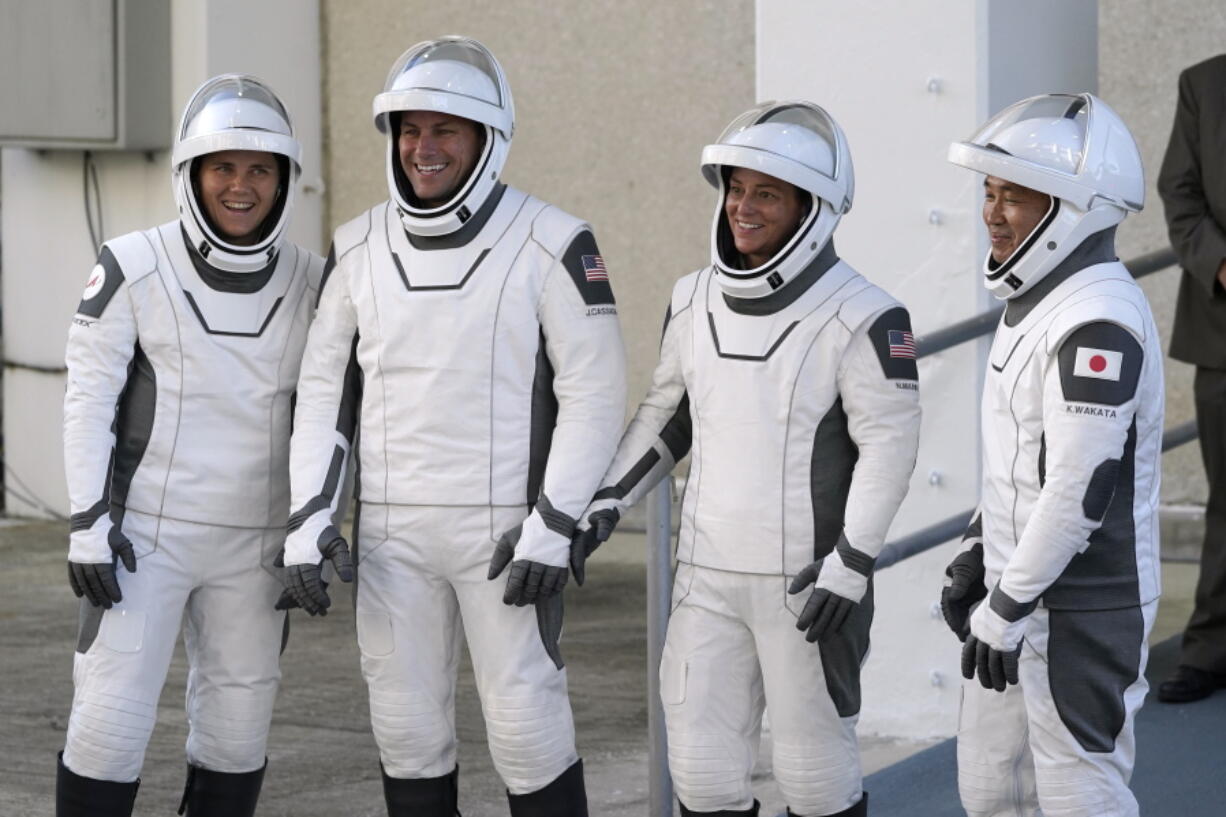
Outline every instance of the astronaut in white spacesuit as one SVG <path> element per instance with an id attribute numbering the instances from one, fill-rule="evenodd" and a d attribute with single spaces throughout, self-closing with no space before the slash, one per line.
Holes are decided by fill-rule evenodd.
<path id="1" fill-rule="evenodd" d="M 1039 813 L 1047 817 L 1136 816 L 1138 805 L 1128 788 L 1134 757 L 1133 721 L 1146 693 L 1146 642 L 1160 594 L 1157 515 L 1163 411 L 1162 352 L 1148 302 L 1114 252 L 1115 225 L 1143 207 L 1144 185 L 1141 159 L 1129 130 L 1110 107 L 1091 94 L 1039 96 L 1017 103 L 994 117 L 969 139 L 950 146 L 949 161 L 985 175 L 983 216 L 991 243 L 984 265 L 986 287 L 1007 305 L 991 349 L 982 402 L 983 455 L 981 504 L 950 568 L 941 604 L 950 627 L 963 641 L 964 690 L 958 740 L 959 784 L 962 803 L 972 817 Z"/>
<path id="2" fill-rule="evenodd" d="M 771 102 L 742 114 L 702 154 L 703 175 L 719 192 L 712 228 L 712 264 L 679 280 L 674 287 L 654 379 L 583 519 L 575 543 L 576 577 L 584 557 L 609 534 L 625 509 L 637 502 L 694 446 L 683 506 L 671 611 L 660 674 L 672 779 L 684 814 L 757 814 L 750 786 L 764 703 L 770 706 L 774 744 L 773 771 L 792 815 L 866 815 L 855 728 L 860 708 L 859 670 L 867 649 L 873 606 L 871 574 L 885 534 L 907 490 L 916 457 L 920 419 L 915 349 L 907 309 L 844 263 L 835 253 L 831 234 L 853 199 L 853 168 L 845 136 L 827 112 L 808 102 Z"/>
<path id="3" fill-rule="evenodd" d="M 284 240 L 302 155 L 285 108 L 269 88 L 248 75 L 222 75 L 206 82 L 189 101 L 175 139 L 171 160 L 178 220 L 106 241 L 69 330 L 64 425 L 65 465 L 72 511 L 68 574 L 74 591 L 83 598 L 74 673 L 75 694 L 57 779 L 57 815 L 130 815 L 161 690 L 182 624 L 187 652 L 188 779 L 180 811 L 193 816 L 254 814 L 266 763 L 265 747 L 277 687 L 286 616 L 271 609 L 281 587 L 272 563 L 282 544 L 289 499 L 288 473 L 291 400 L 323 267 L 321 258 Z"/>
<path id="4" fill-rule="evenodd" d="M 625 411 L 625 357 L 608 274 L 589 225 L 500 181 L 515 125 L 511 94 L 500 64 L 479 42 L 459 37 L 446 37 L 413 46 L 396 62 L 374 104 L 375 124 L 387 137 L 387 180 L 391 198 L 337 229 L 300 379 L 291 457 L 293 508 L 285 559 L 295 600 L 310 612 L 323 613 L 330 601 L 320 579 L 320 561 L 347 546 L 329 522 L 347 460 L 356 452 L 358 510 L 355 532 L 357 630 L 389 815 L 454 815 L 457 783 L 454 693 L 462 637 L 467 638 L 495 767 L 507 786 L 511 815 L 586 815 L 586 797 L 556 630 L 573 529 L 613 454 Z M 510 564 L 505 581 L 492 582 Z"/>

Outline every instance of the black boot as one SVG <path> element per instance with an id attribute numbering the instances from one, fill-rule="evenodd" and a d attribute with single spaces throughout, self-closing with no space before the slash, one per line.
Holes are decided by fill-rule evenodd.
<path id="1" fill-rule="evenodd" d="M 758 801 L 754 800 L 753 805 L 749 809 L 738 811 L 726 810 L 722 810 L 714 812 L 696 812 L 689 809 L 682 803 L 678 801 L 682 817 L 737 817 L 740 815 L 747 817 L 757 817 L 759 811 L 760 805 Z"/>
<path id="2" fill-rule="evenodd" d="M 862 792 L 862 796 L 860 800 L 848 808 L 834 814 L 826 815 L 826 817 L 868 817 L 867 805 L 868 797 L 867 792 Z M 798 817 L 789 808 L 787 812 L 788 817 Z"/>
<path id="3" fill-rule="evenodd" d="M 513 795 L 508 792 L 508 798 L 511 817 L 588 817 L 588 813 L 582 765 L 582 760 L 578 760 L 554 780 L 541 789 L 522 795 Z"/>
<path id="4" fill-rule="evenodd" d="M 259 769 L 244 773 L 227 773 L 210 770 L 188 763 L 187 776 L 184 793 L 177 813 L 189 817 L 252 817 L 255 812 L 267 763 Z"/>
<path id="5" fill-rule="evenodd" d="M 381 767 L 384 793 L 389 817 L 454 817 L 458 816 L 458 767 L 447 775 L 431 778 L 391 778 Z"/>
<path id="6" fill-rule="evenodd" d="M 99 780 L 78 775 L 64 765 L 61 751 L 57 761 L 56 796 L 56 817 L 131 817 L 140 779 L 129 783 Z"/>

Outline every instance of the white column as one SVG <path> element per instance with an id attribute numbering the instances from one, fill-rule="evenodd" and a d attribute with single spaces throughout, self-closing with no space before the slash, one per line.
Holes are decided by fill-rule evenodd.
<path id="1" fill-rule="evenodd" d="M 0 231 L 4 316 L 4 446 L 6 506 L 11 515 L 45 516 L 68 513 L 61 439 L 64 349 L 68 325 L 96 256 L 86 222 L 82 175 L 83 154 L 78 151 L 41 151 L 7 148 L 0 153 Z M 173 0 L 171 41 L 172 105 L 166 113 L 168 140 L 190 94 L 209 76 L 229 72 L 253 73 L 268 82 L 287 104 L 304 148 L 304 168 L 289 238 L 313 250 L 322 251 L 320 49 L 318 0 L 262 0 L 257 4 L 238 0 Z M 168 149 L 151 153 L 95 153 L 104 229 L 107 238 L 160 224 L 175 217 Z"/>
<path id="2" fill-rule="evenodd" d="M 834 241 L 842 258 L 909 306 L 917 337 L 991 307 L 978 272 L 987 247 L 980 216 L 980 177 L 944 161 L 949 142 L 969 136 L 990 114 L 1023 97 L 1043 92 L 1097 89 L 1097 3 L 1093 0 L 1044 0 L 1022 4 L 999 0 L 887 0 L 871 3 L 816 3 L 809 0 L 759 0 L 757 7 L 757 89 L 759 99 L 807 98 L 823 106 L 839 121 L 848 136 L 856 172 L 856 196 L 852 211 L 842 220 Z M 937 606 L 943 569 L 954 549 L 952 543 L 881 572 L 876 579 L 877 608 L 872 653 L 865 668 L 862 731 L 913 738 L 952 734 L 956 727 L 959 645 L 943 624 Z M 976 505 L 979 479 L 979 399 L 987 342 L 969 343 L 920 362 L 924 414 L 921 448 L 909 495 L 891 531 L 891 539 Z"/>

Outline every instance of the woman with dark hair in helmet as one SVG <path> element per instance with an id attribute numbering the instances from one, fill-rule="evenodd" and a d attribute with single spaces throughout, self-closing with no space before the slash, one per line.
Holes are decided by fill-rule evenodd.
<path id="1" fill-rule="evenodd" d="M 284 540 L 284 516 L 289 506 L 288 455 L 292 395 L 322 272 L 321 258 L 285 240 L 302 153 L 283 105 L 266 85 L 247 75 L 224 75 L 207 81 L 188 102 L 171 155 L 178 220 L 106 241 L 68 333 L 64 441 L 71 516 L 69 579 L 83 606 L 74 665 L 74 699 L 57 780 L 57 813 L 60 817 L 129 815 L 175 641 L 183 629 L 188 661 L 188 779 L 181 808 L 194 817 L 253 815 L 264 775 L 266 742 L 277 686 L 285 616 L 271 609 L 281 588 L 273 561 Z"/>
<path id="2" fill-rule="evenodd" d="M 684 814 L 758 814 L 750 785 L 764 705 L 771 709 L 774 775 L 792 815 L 867 815 L 855 729 L 860 707 L 859 669 L 867 651 L 873 608 L 871 572 L 891 521 L 905 495 L 916 458 L 920 420 L 915 349 L 906 308 L 841 261 L 831 236 L 854 198 L 851 158 L 842 130 L 824 110 L 806 101 L 762 104 L 734 120 L 717 143 L 703 150 L 702 173 L 719 192 L 712 228 L 712 263 L 674 286 L 654 380 L 581 522 L 573 556 L 578 575 L 585 555 L 607 537 L 625 509 L 637 502 L 694 446 L 683 502 L 673 601 L 660 673 L 671 774 Z"/>

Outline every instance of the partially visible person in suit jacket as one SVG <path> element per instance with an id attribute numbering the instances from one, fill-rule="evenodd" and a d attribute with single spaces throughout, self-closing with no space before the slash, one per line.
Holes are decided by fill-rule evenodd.
<path id="1" fill-rule="evenodd" d="M 1164 204 L 1170 239 L 1184 272 L 1180 283 L 1170 353 L 1173 358 L 1196 365 L 1194 395 L 1201 450 L 1209 483 L 1205 533 L 1194 610 L 1184 633 L 1180 665 L 1158 688 L 1159 701 L 1184 702 L 1202 699 L 1226 684 L 1226 57 L 1225 53 L 1184 70 L 1179 79 L 1179 97 L 1171 136 L 1158 178 L 1158 191 Z"/>

